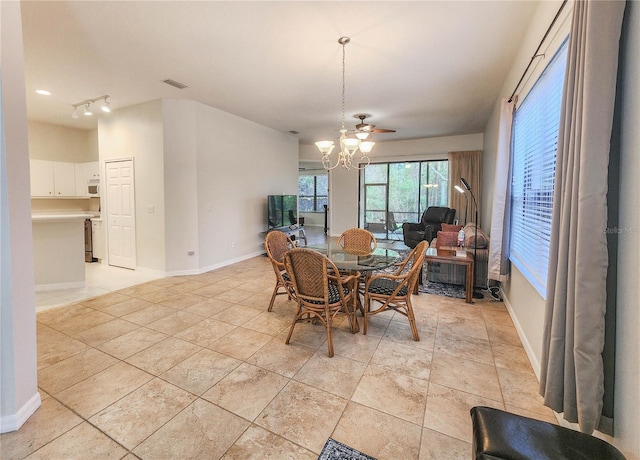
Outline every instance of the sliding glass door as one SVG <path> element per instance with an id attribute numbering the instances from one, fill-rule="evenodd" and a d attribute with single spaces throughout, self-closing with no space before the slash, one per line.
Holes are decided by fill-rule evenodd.
<path id="1" fill-rule="evenodd" d="M 359 220 L 359 226 L 370 230 L 378 239 L 389 239 L 402 240 L 401 226 L 403 222 L 418 222 L 424 210 L 429 206 L 447 206 L 448 196 L 448 160 L 439 160 L 437 161 L 422 161 L 395 163 L 379 163 L 370 165 L 360 173 Z"/>

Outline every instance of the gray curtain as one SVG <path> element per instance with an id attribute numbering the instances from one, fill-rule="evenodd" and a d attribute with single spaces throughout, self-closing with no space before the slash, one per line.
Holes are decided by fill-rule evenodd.
<path id="1" fill-rule="evenodd" d="M 547 405 L 570 422 L 578 423 L 581 431 L 591 433 L 598 427 L 603 403 L 604 379 L 602 358 L 606 304 L 606 285 L 608 258 L 606 237 L 607 211 L 608 165 L 614 104 L 619 42 L 625 3 L 621 1 L 589 1 L 577 0 L 574 6 L 558 142 L 544 333 L 541 367 L 540 391 Z"/>
<path id="2" fill-rule="evenodd" d="M 492 204 L 492 215 L 490 231 L 491 241 L 489 250 L 488 275 L 489 280 L 505 281 L 509 272 L 508 247 L 509 207 L 511 169 L 511 144 L 513 113 L 517 98 L 510 100 L 504 98 L 501 103 L 495 173 L 494 178 L 494 190 Z"/>

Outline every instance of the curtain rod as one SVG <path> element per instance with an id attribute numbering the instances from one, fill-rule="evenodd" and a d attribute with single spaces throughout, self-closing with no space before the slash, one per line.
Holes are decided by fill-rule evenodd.
<path id="1" fill-rule="evenodd" d="M 515 94 L 530 68 L 535 58 L 539 56 L 538 53 L 543 44 L 557 20 L 559 16 L 567 2 L 567 0 L 563 0 L 563 1 L 559 9 L 544 35 L 537 48 L 530 60 L 530 61 L 517 84 L 508 100 L 509 104 L 512 101 Z"/>

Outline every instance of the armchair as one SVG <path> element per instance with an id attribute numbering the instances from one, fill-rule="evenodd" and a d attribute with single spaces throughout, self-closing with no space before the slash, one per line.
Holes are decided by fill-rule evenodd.
<path id="1" fill-rule="evenodd" d="M 430 243 L 432 239 L 436 237 L 438 231 L 441 231 L 443 223 L 452 224 L 457 210 L 446 207 L 438 207 L 432 206 L 425 210 L 419 223 L 404 223 L 402 227 L 404 240 L 405 245 L 411 248 L 415 248 L 420 241 L 425 240 Z"/>

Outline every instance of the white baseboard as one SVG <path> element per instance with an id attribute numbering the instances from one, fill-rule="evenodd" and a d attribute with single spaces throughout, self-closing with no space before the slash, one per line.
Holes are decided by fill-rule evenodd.
<path id="1" fill-rule="evenodd" d="M 539 383 L 540 379 L 541 366 L 520 324 L 517 317 L 514 312 L 512 307 L 509 302 L 508 298 L 503 294 L 503 300 L 506 307 L 513 322 L 520 339 L 522 343 L 531 365 Z"/>
<path id="2" fill-rule="evenodd" d="M 39 392 L 35 392 L 37 393 L 23 406 L 14 414 L 0 417 L 0 433 L 5 433 L 15 431 L 17 431 L 41 405 L 41 398 Z"/>
<path id="3" fill-rule="evenodd" d="M 63 283 L 47 284 L 35 285 L 35 292 L 38 292 L 54 290 L 75 289 L 80 289 L 85 287 L 86 285 L 85 281 L 78 281 L 76 282 L 69 282 Z"/>
<path id="4" fill-rule="evenodd" d="M 216 264 L 196 269 L 182 270 L 176 271 L 166 272 L 166 276 L 174 276 L 197 275 L 202 274 L 210 271 L 230 265 L 259 256 L 266 254 L 264 251 L 259 251 L 250 254 L 244 255 L 240 257 L 232 259 Z"/>

